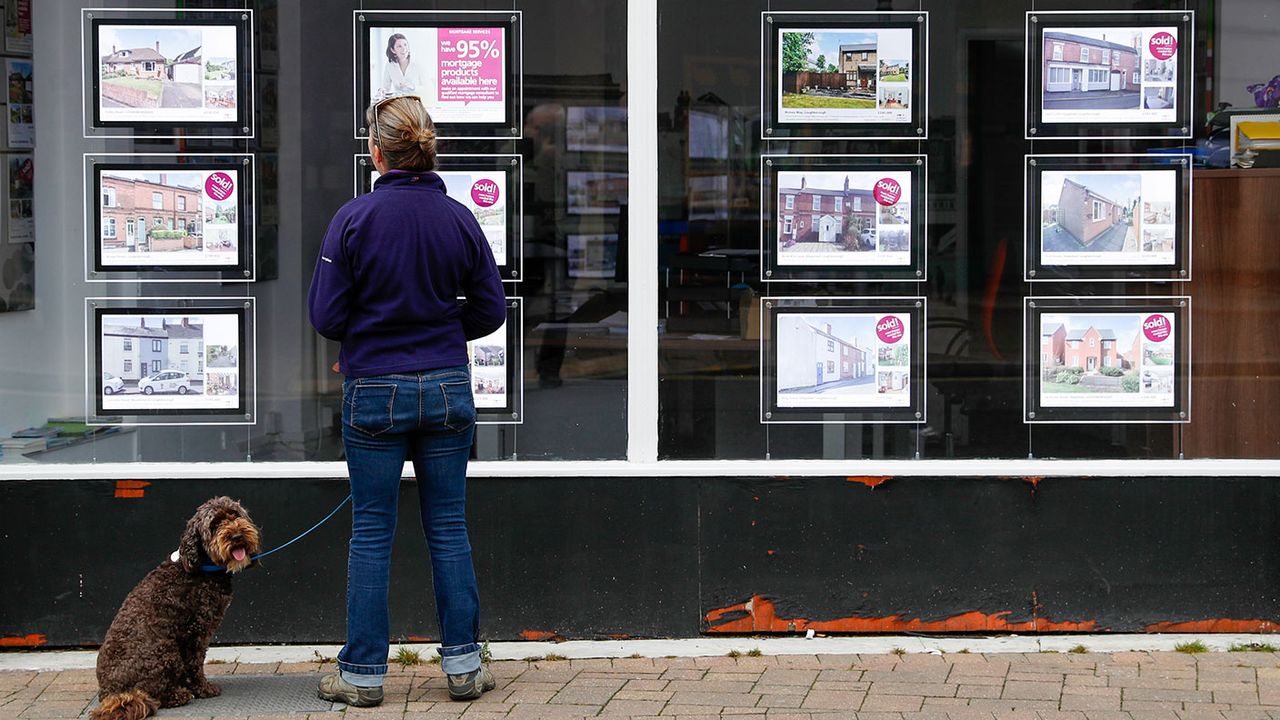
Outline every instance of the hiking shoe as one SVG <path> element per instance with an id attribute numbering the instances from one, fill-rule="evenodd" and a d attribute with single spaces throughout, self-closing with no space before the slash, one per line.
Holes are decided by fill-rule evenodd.
<path id="1" fill-rule="evenodd" d="M 368 688 L 355 686 L 342 679 L 341 674 L 335 673 L 322 676 L 319 685 L 318 696 L 323 699 L 335 702 L 339 702 L 354 707 L 373 707 L 379 705 L 383 702 L 384 694 L 382 687 L 372 687 Z"/>
<path id="2" fill-rule="evenodd" d="M 486 667 L 482 666 L 476 670 L 465 674 L 455 675 L 448 675 L 448 688 L 451 699 L 456 701 L 477 699 L 486 691 L 492 690 L 496 687 L 496 683 L 490 671 Z"/>

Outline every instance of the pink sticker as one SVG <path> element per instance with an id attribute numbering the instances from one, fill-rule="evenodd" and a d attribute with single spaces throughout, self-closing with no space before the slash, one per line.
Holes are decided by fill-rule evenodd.
<path id="1" fill-rule="evenodd" d="M 891 315 L 882 317 L 876 324 L 876 331 L 878 338 L 883 342 L 889 344 L 894 344 L 903 338 L 905 333 L 905 327 L 903 322 L 896 316 Z"/>
<path id="2" fill-rule="evenodd" d="M 900 183 L 890 178 L 881 178 L 875 185 L 873 189 L 873 196 L 877 203 L 884 206 L 892 206 L 897 204 L 901 197 L 902 192 L 902 188 Z"/>
<path id="3" fill-rule="evenodd" d="M 223 201 L 230 197 L 234 191 L 235 187 L 234 181 L 226 172 L 212 172 L 207 179 L 205 185 L 205 192 L 208 197 L 215 201 Z"/>
<path id="4" fill-rule="evenodd" d="M 1170 33 L 1162 31 L 1153 35 L 1149 42 L 1149 51 L 1156 58 L 1160 60 L 1167 60 L 1171 58 L 1176 54 L 1178 43 L 1176 37 Z"/>
<path id="5" fill-rule="evenodd" d="M 1147 317 L 1143 323 L 1143 329 L 1145 336 L 1149 341 L 1156 342 L 1162 342 L 1168 339 L 1172 331 L 1171 325 L 1166 316 L 1159 314 L 1154 314 Z"/>
<path id="6" fill-rule="evenodd" d="M 473 202 L 480 207 L 490 207 L 497 203 L 499 195 L 499 191 L 497 183 L 489 179 L 481 179 L 473 184 L 471 191 L 471 197 Z"/>
<path id="7" fill-rule="evenodd" d="M 437 99 L 442 102 L 460 102 L 493 101 L 502 102 L 504 98 L 503 80 L 504 76 L 503 29 L 499 27 L 486 28 L 438 28 L 437 66 L 439 79 Z"/>

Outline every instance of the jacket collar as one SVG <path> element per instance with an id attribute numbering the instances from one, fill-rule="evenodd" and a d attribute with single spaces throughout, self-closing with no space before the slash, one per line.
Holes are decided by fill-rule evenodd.
<path id="1" fill-rule="evenodd" d="M 424 187 L 442 192 L 446 192 L 446 186 L 438 174 L 433 171 L 420 172 L 397 169 L 392 169 L 379 177 L 375 183 L 374 190 L 386 186 L 403 186 L 420 185 Z"/>

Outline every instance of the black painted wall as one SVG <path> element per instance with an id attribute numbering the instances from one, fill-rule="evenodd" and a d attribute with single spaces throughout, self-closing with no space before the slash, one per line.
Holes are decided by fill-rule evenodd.
<path id="1" fill-rule="evenodd" d="M 1154 624 L 1231 619 L 1253 626 L 1279 618 L 1276 482 L 1269 478 L 1049 478 L 1035 484 L 1016 478 L 893 478 L 875 487 L 841 478 L 536 478 L 471 480 L 469 514 L 483 604 L 482 630 L 487 639 L 643 637 L 683 637 L 738 628 L 725 622 L 746 613 L 726 611 L 756 597 L 768 600 L 782 623 L 761 629 L 787 630 L 786 618 L 812 621 L 822 630 L 965 629 L 975 613 L 1044 630 L 1079 629 L 1126 632 L 1161 628 Z M 0 643 L 43 642 L 46 647 L 97 644 L 130 586 L 173 550 L 189 513 L 205 498 L 224 493 L 242 500 L 263 529 L 265 548 L 287 541 L 326 514 L 348 492 L 344 480 L 174 480 L 152 482 L 139 498 L 116 498 L 114 481 L 12 481 L 0 483 L 0 577 Z M 237 579 L 236 598 L 216 643 L 341 642 L 344 632 L 345 544 L 349 534 L 349 511 L 343 509 L 328 525 Z M 395 639 L 437 638 L 427 558 L 418 520 L 415 488 L 406 480 L 393 567 L 392 617 Z M 894 620 L 933 622 L 933 627 L 884 624 Z"/>

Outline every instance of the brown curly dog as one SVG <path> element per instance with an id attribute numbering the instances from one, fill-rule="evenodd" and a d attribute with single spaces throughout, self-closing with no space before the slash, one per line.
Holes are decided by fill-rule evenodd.
<path id="1" fill-rule="evenodd" d="M 148 574 L 127 596 L 107 632 L 96 662 L 101 703 L 91 714 L 92 720 L 141 720 L 160 708 L 186 705 L 192 699 L 218 696 L 222 690 L 204 677 L 204 662 L 207 648 L 232 599 L 231 576 L 255 563 L 251 557 L 259 551 L 259 531 L 241 504 L 227 497 L 216 497 L 202 504 L 187 523 L 177 552 Z M 206 572 L 202 565 L 218 565 L 226 571 Z"/>

